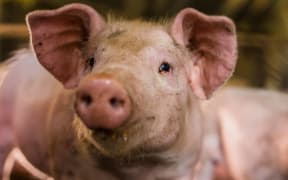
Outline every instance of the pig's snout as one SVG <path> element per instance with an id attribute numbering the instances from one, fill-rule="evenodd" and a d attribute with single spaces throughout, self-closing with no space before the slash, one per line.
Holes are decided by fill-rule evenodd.
<path id="1" fill-rule="evenodd" d="M 76 101 L 75 105 L 76 111 L 84 123 L 88 128 L 95 129 L 99 128 L 110 129 L 114 129 L 122 125 L 128 118 L 130 114 L 131 110 L 131 103 L 127 92 L 121 84 L 117 81 L 110 78 L 98 77 L 88 77 L 81 82 L 78 89 L 76 93 Z"/>

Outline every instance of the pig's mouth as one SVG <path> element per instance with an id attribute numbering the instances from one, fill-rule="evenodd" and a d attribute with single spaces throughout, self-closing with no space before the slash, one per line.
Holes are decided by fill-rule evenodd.
<path id="1" fill-rule="evenodd" d="M 124 133 L 126 132 L 119 132 L 108 129 L 98 128 L 94 129 L 92 129 L 92 135 L 94 139 L 97 139 L 97 141 L 102 141 L 100 142 L 112 140 L 118 141 L 122 141 L 125 142 L 129 139 L 126 138 L 128 138 L 126 134 Z"/>
<path id="2" fill-rule="evenodd" d="M 127 126 L 123 128 L 112 130 L 100 128 L 92 129 L 87 128 L 81 121 L 80 119 L 76 119 L 74 123 L 78 130 L 77 133 L 79 138 L 81 139 L 80 142 L 88 142 L 84 144 L 86 144 L 89 150 L 92 153 L 96 151 L 99 156 L 98 157 L 121 160 L 125 162 L 128 160 L 129 162 L 136 161 L 145 161 L 151 159 L 155 160 L 158 154 L 169 149 L 177 141 L 178 131 L 170 131 L 172 130 L 166 127 L 172 127 L 175 129 L 176 126 L 167 126 L 161 131 L 148 129 L 146 128 L 152 127 L 138 122 L 132 123 Z M 157 121 L 154 118 L 153 121 Z"/>

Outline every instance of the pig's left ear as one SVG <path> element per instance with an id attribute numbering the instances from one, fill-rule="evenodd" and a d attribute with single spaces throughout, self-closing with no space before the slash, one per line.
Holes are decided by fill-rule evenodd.
<path id="1" fill-rule="evenodd" d="M 231 75 L 235 67 L 237 56 L 237 43 L 234 23 L 229 18 L 221 16 L 207 16 L 191 8 L 187 8 L 179 12 L 171 24 L 170 34 L 179 45 L 187 49 L 190 55 L 191 61 L 188 66 L 189 79 L 193 92 L 199 97 L 203 99 L 209 98 L 213 92 L 227 80 Z"/>
<path id="2" fill-rule="evenodd" d="M 70 4 L 57 9 L 49 10 L 41 10 L 32 12 L 27 15 L 26 19 L 30 32 L 31 43 L 33 48 L 40 63 L 57 79 L 64 84 L 65 88 L 71 88 L 77 86 L 82 74 L 84 73 L 86 60 L 85 58 L 84 51 L 87 45 L 88 38 L 95 36 L 104 29 L 106 23 L 102 18 L 92 7 L 83 4 L 76 3 Z"/>

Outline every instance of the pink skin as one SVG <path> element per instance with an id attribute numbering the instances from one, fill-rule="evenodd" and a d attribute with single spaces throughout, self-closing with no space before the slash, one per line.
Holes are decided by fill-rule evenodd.
<path id="1" fill-rule="evenodd" d="M 287 179 L 287 173 L 288 167 L 287 165 L 288 135 L 287 131 L 288 127 L 288 108 L 287 104 L 288 98 L 287 94 L 261 90 L 229 89 L 218 94 L 212 102 L 214 107 L 218 102 L 222 103 L 218 107 L 219 126 L 221 133 L 221 140 L 223 145 L 224 155 L 231 173 L 236 180 L 268 179 L 283 180 Z M 246 161 L 245 159 L 249 159 L 251 161 Z"/>
<path id="2" fill-rule="evenodd" d="M 200 109 L 201 99 L 207 98 L 232 75 L 237 55 L 235 29 L 233 22 L 226 17 L 218 16 L 208 16 L 190 8 L 182 10 L 168 23 L 159 23 L 136 21 L 106 21 L 91 7 L 80 4 L 71 4 L 55 10 L 37 11 L 28 14 L 27 19 L 33 51 L 27 50 L 19 53 L 13 57 L 12 66 L 5 67 L 10 70 L 0 89 L 0 106 L 8 107 L 8 111 L 0 110 L 0 114 L 6 115 L 0 122 L 9 122 L 14 138 L 9 141 L 19 147 L 30 162 L 42 171 L 58 179 L 133 179 L 145 180 L 156 179 L 191 179 L 200 153 L 203 134 L 203 117 Z M 117 109 L 111 109 L 110 97 L 116 99 Z M 4 98 L 9 96 L 9 101 L 5 103 Z M 6 149 L 4 144 L 0 149 Z"/>
<path id="3" fill-rule="evenodd" d="M 214 176 L 219 179 L 250 180 L 274 179 L 281 180 L 287 179 L 288 161 L 287 155 L 288 145 L 288 108 L 287 104 L 288 98 L 287 94 L 264 90 L 233 88 L 228 88 L 218 93 L 209 101 L 202 103 L 202 109 L 207 120 L 206 127 L 206 134 L 204 140 L 202 155 L 198 165 L 196 179 L 210 179 Z"/>

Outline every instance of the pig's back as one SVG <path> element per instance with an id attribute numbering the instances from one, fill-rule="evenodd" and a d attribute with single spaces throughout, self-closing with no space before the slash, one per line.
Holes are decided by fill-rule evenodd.
<path id="1" fill-rule="evenodd" d="M 224 89 L 215 94 L 215 96 L 212 100 L 212 101 L 216 101 L 224 105 L 225 107 L 229 107 L 235 109 L 235 108 L 239 110 L 238 104 L 243 105 L 254 106 L 254 105 L 260 108 L 260 107 L 267 110 L 286 111 L 288 111 L 287 100 L 288 102 L 288 94 L 275 91 L 259 89 L 245 88 L 224 88 Z M 240 106 L 244 108 L 248 106 Z"/>
<path id="2" fill-rule="evenodd" d="M 287 154 L 288 150 L 288 95 L 284 93 L 264 90 L 230 88 L 218 93 L 211 102 L 218 113 L 217 117 L 220 123 L 222 144 L 226 153 L 226 157 L 233 173 L 237 177 L 241 177 L 247 179 L 259 180 L 268 179 L 283 179 L 287 178 L 288 162 L 288 158 Z"/>
<path id="3" fill-rule="evenodd" d="M 32 163 L 41 169 L 46 169 L 45 164 L 39 162 L 46 162 L 48 153 L 47 148 L 48 143 L 46 131 L 48 115 L 49 115 L 49 108 L 56 93 L 61 89 L 61 85 L 40 65 L 33 54 L 30 50 L 22 50 L 0 67 L 0 77 L 3 77 L 3 81 L 0 90 L 1 106 L 5 106 L 5 113 L 9 113 L 9 121 L 12 121 L 13 130 L 15 133 L 16 142 L 24 153 Z"/>

